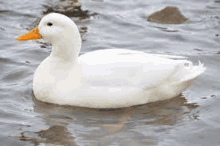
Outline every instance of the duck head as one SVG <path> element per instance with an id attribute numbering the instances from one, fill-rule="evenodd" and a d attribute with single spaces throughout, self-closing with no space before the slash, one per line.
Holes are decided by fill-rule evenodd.
<path id="1" fill-rule="evenodd" d="M 42 18 L 38 26 L 34 29 L 18 37 L 17 40 L 23 41 L 28 40 L 37 39 L 41 38 L 45 39 L 52 44 L 52 51 L 51 55 L 65 59 L 70 59 L 78 56 L 81 46 L 81 38 L 78 29 L 76 25 L 71 19 L 64 15 L 56 13 L 50 13 Z"/>

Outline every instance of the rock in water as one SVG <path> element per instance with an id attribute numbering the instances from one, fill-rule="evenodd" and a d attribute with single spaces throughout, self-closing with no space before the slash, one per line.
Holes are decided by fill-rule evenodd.
<path id="1" fill-rule="evenodd" d="M 183 15 L 182 15 L 178 8 L 179 7 L 177 7 L 168 6 L 163 9 L 159 11 L 155 12 L 149 16 L 147 20 L 151 22 L 161 23 L 168 24 L 179 24 L 185 22 L 187 20 L 189 20 Z"/>

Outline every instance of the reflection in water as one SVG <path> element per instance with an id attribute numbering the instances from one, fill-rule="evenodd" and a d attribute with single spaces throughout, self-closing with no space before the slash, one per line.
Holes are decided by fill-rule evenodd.
<path id="1" fill-rule="evenodd" d="M 46 11 L 43 12 L 43 14 L 47 14 L 53 12 L 60 13 L 65 15 L 69 17 L 76 17 L 81 20 L 84 20 L 90 18 L 90 16 L 94 16 L 98 14 L 96 13 L 91 13 L 87 10 L 83 10 L 82 11 L 81 6 L 78 1 L 79 0 L 63 0 L 57 3 L 56 4 L 56 5 L 53 4 L 43 5 L 44 8 L 46 8 Z"/>
<path id="2" fill-rule="evenodd" d="M 64 145 L 77 145 L 75 139 L 81 139 L 88 142 L 90 144 L 94 145 L 94 143 L 105 145 L 111 144 L 111 135 L 119 134 L 121 137 L 114 137 L 117 139 L 127 139 L 121 143 L 126 144 L 124 145 L 131 143 L 141 145 L 153 145 L 155 137 L 157 133 L 153 133 L 151 128 L 151 135 L 146 134 L 148 130 L 146 128 L 144 131 L 145 126 L 150 125 L 158 127 L 164 126 L 165 130 L 167 125 L 173 126 L 178 123 L 183 122 L 187 116 L 187 113 L 199 106 L 192 104 L 188 104 L 186 98 L 182 96 L 177 97 L 169 100 L 161 101 L 144 105 L 135 106 L 127 108 L 109 109 L 92 109 L 79 107 L 63 106 L 52 104 L 44 103 L 37 100 L 33 95 L 34 107 L 34 111 L 39 114 L 41 118 L 45 121 L 46 125 L 49 125 L 49 128 L 45 130 L 41 130 L 33 134 L 21 133 L 20 140 L 31 141 L 37 145 L 40 143 L 46 143 Z M 133 126 L 134 131 L 127 131 Z M 25 136 L 28 135 L 35 135 L 36 136 Z M 164 132 L 162 131 L 155 131 L 158 132 Z"/>
<path id="3" fill-rule="evenodd" d="M 146 121 L 142 123 L 144 124 L 151 125 L 173 125 L 178 123 L 185 118 L 185 114 L 198 107 L 198 105 L 191 103 L 187 103 L 187 101 L 185 97 L 184 96 L 181 96 L 168 100 L 157 102 L 150 104 L 149 105 L 146 110 L 146 112 L 144 115 L 148 117 L 153 117 L 151 118 L 146 118 Z"/>
<path id="4" fill-rule="evenodd" d="M 68 113 L 67 115 L 65 114 L 66 110 L 62 107 L 57 105 L 49 104 L 38 101 L 33 97 L 34 102 L 35 100 L 34 111 L 37 113 L 39 113 L 40 117 L 45 121 L 46 125 L 49 125 L 49 128 L 44 128 L 44 129 L 37 132 L 32 133 L 28 132 L 21 132 L 19 139 L 22 141 L 29 141 L 33 143 L 33 144 L 37 146 L 41 144 L 42 143 L 57 145 L 74 146 L 76 146 L 75 138 L 73 137 L 71 133 L 68 129 L 67 126 L 72 122 L 72 118 L 71 118 Z M 34 96 L 33 93 L 32 96 Z"/>
<path id="5" fill-rule="evenodd" d="M 40 143 L 52 144 L 68 146 L 76 146 L 76 143 L 73 136 L 71 134 L 66 127 L 62 126 L 51 126 L 50 128 L 46 130 L 42 130 L 38 132 L 35 133 L 35 135 L 31 134 L 27 136 L 26 135 L 24 132 L 22 132 L 20 137 L 19 137 L 21 141 L 29 141 L 33 143 L 36 146 L 40 145 Z"/>
<path id="6" fill-rule="evenodd" d="M 123 127 L 127 122 L 128 124 L 128 122 L 133 114 L 134 114 L 136 109 L 132 107 L 128 108 L 126 108 L 122 109 L 122 110 L 119 116 L 118 117 L 117 121 L 119 122 L 115 123 L 104 123 L 103 122 L 102 127 L 106 128 L 104 129 L 110 133 L 115 133 L 121 131 Z"/>
<path id="7" fill-rule="evenodd" d="M 45 139 L 44 143 L 49 143 L 61 145 L 70 146 L 74 146 L 76 145 L 74 139 L 74 138 L 71 134 L 66 127 L 62 126 L 51 126 L 49 129 L 45 130 L 44 130 L 37 132 L 39 136 L 43 139 Z"/>

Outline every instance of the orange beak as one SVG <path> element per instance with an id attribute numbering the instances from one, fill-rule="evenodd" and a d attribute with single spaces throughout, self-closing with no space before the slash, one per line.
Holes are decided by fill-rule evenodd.
<path id="1" fill-rule="evenodd" d="M 36 29 L 31 30 L 28 32 L 24 34 L 19 36 L 17 39 L 18 40 L 22 41 L 36 39 L 42 38 L 42 37 L 39 32 L 38 27 L 34 28 Z"/>

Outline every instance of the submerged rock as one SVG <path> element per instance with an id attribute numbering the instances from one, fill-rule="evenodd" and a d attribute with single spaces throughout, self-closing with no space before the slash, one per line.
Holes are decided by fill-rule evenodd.
<path id="1" fill-rule="evenodd" d="M 151 22 L 161 23 L 168 24 L 179 24 L 185 22 L 187 20 L 189 20 L 183 15 L 182 15 L 178 8 L 179 7 L 177 7 L 168 6 L 163 9 L 159 11 L 155 12 L 149 16 L 147 20 Z"/>

